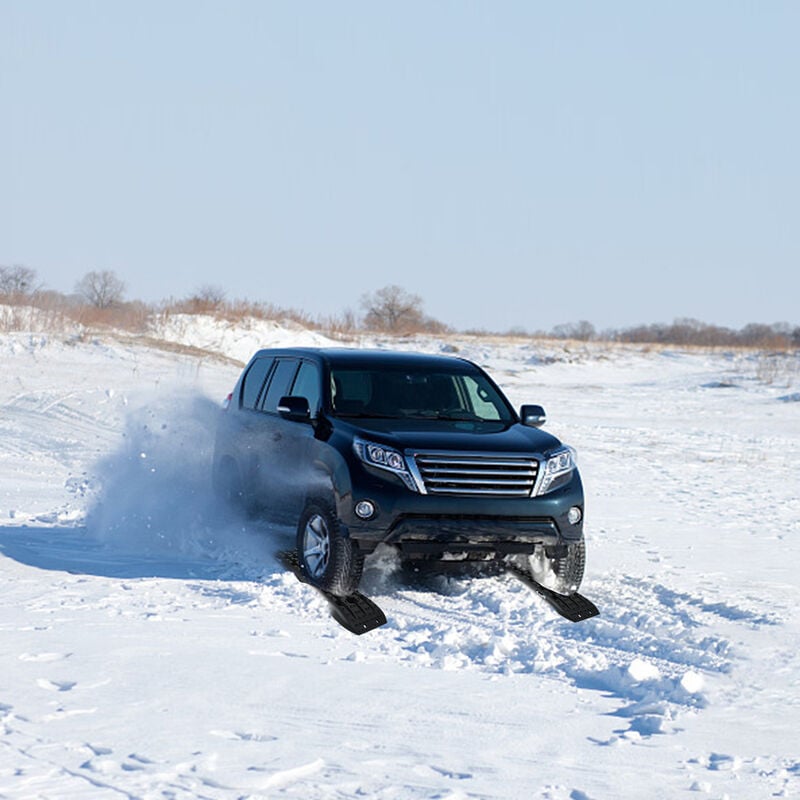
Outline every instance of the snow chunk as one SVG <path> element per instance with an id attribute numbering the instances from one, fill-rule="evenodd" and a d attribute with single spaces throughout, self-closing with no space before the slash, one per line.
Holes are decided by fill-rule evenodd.
<path id="1" fill-rule="evenodd" d="M 637 658 L 628 666 L 628 673 L 635 681 L 640 682 L 651 680 L 657 680 L 662 676 L 659 670 L 656 666 L 641 659 Z"/>
<path id="2" fill-rule="evenodd" d="M 690 694 L 699 694 L 702 690 L 704 686 L 704 680 L 702 676 L 693 671 L 687 671 L 681 679 L 680 684 L 685 691 Z"/>
<path id="3" fill-rule="evenodd" d="M 740 769 L 743 761 L 737 756 L 726 754 L 716 753 L 712 753 L 709 758 L 708 769 L 712 771 L 736 771 Z"/>

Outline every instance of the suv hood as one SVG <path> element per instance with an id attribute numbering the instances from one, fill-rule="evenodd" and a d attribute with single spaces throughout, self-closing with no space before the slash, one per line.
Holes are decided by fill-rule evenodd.
<path id="1" fill-rule="evenodd" d="M 510 425 L 489 422 L 479 423 L 461 421 L 376 419 L 365 421 L 360 420 L 358 426 L 347 423 L 347 427 L 352 429 L 353 434 L 402 450 L 457 450 L 473 452 L 545 453 L 561 445 L 560 441 L 549 433 L 517 423 Z M 338 428 L 342 421 L 337 421 Z"/>

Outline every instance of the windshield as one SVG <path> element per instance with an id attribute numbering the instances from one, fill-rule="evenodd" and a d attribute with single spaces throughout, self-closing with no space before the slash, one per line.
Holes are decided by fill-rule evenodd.
<path id="1" fill-rule="evenodd" d="M 334 414 L 340 417 L 489 421 L 511 423 L 515 419 L 507 404 L 494 386 L 479 372 L 454 372 L 405 369 L 401 370 L 393 369 L 334 368 L 331 372 L 331 407 Z"/>

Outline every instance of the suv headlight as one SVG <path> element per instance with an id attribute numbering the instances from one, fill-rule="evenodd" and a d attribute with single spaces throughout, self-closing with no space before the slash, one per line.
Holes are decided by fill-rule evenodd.
<path id="1" fill-rule="evenodd" d="M 551 455 L 543 465 L 543 476 L 537 494 L 542 495 L 562 486 L 568 482 L 576 466 L 577 454 L 572 447 L 564 447 Z"/>
<path id="2" fill-rule="evenodd" d="M 407 487 L 411 490 L 417 492 L 418 488 L 408 468 L 407 463 L 403 454 L 392 448 L 367 441 L 359 438 L 355 438 L 353 444 L 354 451 L 361 461 L 373 467 L 385 470 L 401 478 Z"/>

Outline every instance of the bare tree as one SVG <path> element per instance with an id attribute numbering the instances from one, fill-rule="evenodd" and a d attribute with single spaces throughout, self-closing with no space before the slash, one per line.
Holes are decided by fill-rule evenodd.
<path id="1" fill-rule="evenodd" d="M 774 326 L 757 323 L 749 323 L 742 328 L 739 333 L 742 343 L 748 346 L 768 346 L 773 343 L 773 340 L 778 339 L 779 335 Z"/>
<path id="2" fill-rule="evenodd" d="M 28 296 L 34 293 L 37 289 L 37 277 L 34 269 L 21 265 L 15 265 L 11 266 L 0 266 L 0 295 L 11 296 Z"/>
<path id="3" fill-rule="evenodd" d="M 210 312 L 220 308 L 224 302 L 226 297 L 226 293 L 224 289 L 218 285 L 204 284 L 199 287 L 193 294 L 188 297 L 186 303 L 191 311 L 197 313 Z"/>
<path id="4" fill-rule="evenodd" d="M 561 339 L 571 339 L 581 341 L 588 341 L 596 338 L 596 331 L 593 324 L 585 320 L 582 320 L 576 323 L 564 323 L 554 326 L 551 335 L 556 338 Z"/>
<path id="5" fill-rule="evenodd" d="M 212 306 L 219 306 L 225 301 L 226 293 L 224 289 L 219 285 L 205 284 L 198 288 L 194 295 L 199 300 Z"/>
<path id="6" fill-rule="evenodd" d="M 76 285 L 76 292 L 84 298 L 91 305 L 97 308 L 104 309 L 117 305 L 122 301 L 125 291 L 125 283 L 112 271 L 89 271 Z"/>
<path id="7" fill-rule="evenodd" d="M 411 294 L 397 285 L 389 285 L 372 293 L 366 294 L 361 298 L 361 306 L 366 312 L 364 321 L 366 326 L 371 329 L 390 332 L 397 332 L 423 328 L 426 323 L 422 310 L 423 301 L 419 295 Z"/>

